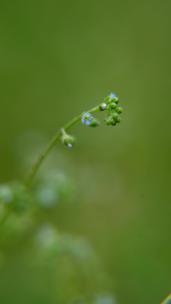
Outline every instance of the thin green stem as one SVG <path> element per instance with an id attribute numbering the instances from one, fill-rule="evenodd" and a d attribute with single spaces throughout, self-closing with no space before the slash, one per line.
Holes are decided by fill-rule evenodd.
<path id="1" fill-rule="evenodd" d="M 58 131 L 45 148 L 40 154 L 37 159 L 33 165 L 29 174 L 26 180 L 25 185 L 28 188 L 30 188 L 32 184 L 34 178 L 42 164 L 45 159 L 48 155 L 49 153 L 61 138 L 61 130 L 65 130 L 66 131 L 76 124 L 81 121 L 82 115 L 81 113 L 80 115 L 79 115 L 75 117 L 61 128 Z M 99 111 L 99 106 L 97 106 L 93 108 L 89 110 L 87 111 L 92 114 Z"/>

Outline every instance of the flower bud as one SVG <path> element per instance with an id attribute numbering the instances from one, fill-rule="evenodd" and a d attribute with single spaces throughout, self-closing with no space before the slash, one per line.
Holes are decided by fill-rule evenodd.
<path id="1" fill-rule="evenodd" d="M 112 114 L 112 116 L 113 120 L 117 123 L 119 123 L 121 120 L 118 114 L 116 112 Z"/>
<path id="2" fill-rule="evenodd" d="M 119 98 L 118 97 L 115 93 L 112 93 L 106 97 L 105 100 L 109 103 L 113 102 L 118 103 L 119 102 Z"/>
<path id="3" fill-rule="evenodd" d="M 93 118 L 90 123 L 89 126 L 92 127 L 96 127 L 100 125 L 100 122 L 95 118 Z"/>
<path id="4" fill-rule="evenodd" d="M 99 107 L 101 111 L 102 111 L 106 110 L 107 106 L 108 105 L 104 102 L 105 103 L 102 103 Z"/>
<path id="5" fill-rule="evenodd" d="M 116 123 L 111 115 L 105 118 L 105 120 L 106 124 L 109 125 L 116 125 Z"/>
<path id="6" fill-rule="evenodd" d="M 117 108 L 117 104 L 114 102 L 110 103 L 109 103 L 107 107 L 108 110 L 113 110 Z"/>
<path id="7" fill-rule="evenodd" d="M 75 138 L 72 136 L 66 133 L 67 132 L 63 129 L 61 130 L 62 134 L 61 139 L 62 143 L 68 147 L 68 148 L 72 148 L 72 147 L 75 142 Z"/>
<path id="8" fill-rule="evenodd" d="M 118 96 L 114 93 L 112 93 L 109 95 L 110 101 L 111 102 L 116 102 L 116 104 L 119 100 Z"/>
<path id="9" fill-rule="evenodd" d="M 116 126 L 117 122 L 116 124 L 116 121 L 112 120 L 111 124 L 112 126 Z"/>
<path id="10" fill-rule="evenodd" d="M 120 114 L 123 112 L 123 108 L 121 107 L 117 107 L 116 110 L 117 113 Z"/>

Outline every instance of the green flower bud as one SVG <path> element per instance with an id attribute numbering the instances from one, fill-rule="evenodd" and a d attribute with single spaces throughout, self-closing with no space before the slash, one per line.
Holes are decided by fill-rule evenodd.
<path id="1" fill-rule="evenodd" d="M 62 128 L 61 133 L 62 133 L 61 140 L 63 144 L 69 148 L 73 148 L 72 147 L 75 142 L 75 138 L 72 136 L 66 133 L 67 132 L 63 129 Z"/>
<path id="2" fill-rule="evenodd" d="M 119 99 L 117 98 L 114 99 L 116 100 L 112 100 L 117 104 L 119 103 Z"/>
<path id="3" fill-rule="evenodd" d="M 119 123 L 121 120 L 118 114 L 116 112 L 112 114 L 112 116 L 113 120 L 117 123 Z"/>
<path id="4" fill-rule="evenodd" d="M 117 113 L 120 114 L 123 112 L 123 108 L 121 107 L 117 107 L 116 110 Z"/>
<path id="5" fill-rule="evenodd" d="M 105 121 L 107 125 L 111 125 L 112 121 L 111 117 L 107 117 L 106 116 Z"/>
<path id="6" fill-rule="evenodd" d="M 113 101 L 110 105 L 111 110 L 112 109 L 116 109 L 117 107 L 116 103 L 114 102 Z"/>
<path id="7" fill-rule="evenodd" d="M 68 135 L 64 137 L 66 138 L 63 139 L 64 146 L 65 144 L 68 148 L 72 148 L 73 144 L 74 144 L 75 140 L 73 136 Z"/>
<path id="8" fill-rule="evenodd" d="M 111 115 L 105 118 L 106 125 L 107 124 L 108 125 L 112 125 L 112 126 L 116 125 L 116 123 L 112 116 Z"/>
<path id="9" fill-rule="evenodd" d="M 96 127 L 100 125 L 100 122 L 95 118 L 93 118 L 90 123 L 89 126 L 92 127 Z"/>
<path id="10" fill-rule="evenodd" d="M 119 98 L 118 97 L 115 93 L 111 93 L 111 94 L 105 97 L 105 101 L 109 103 L 113 102 L 118 103 L 119 102 Z"/>
<path id="11" fill-rule="evenodd" d="M 107 107 L 107 110 L 113 110 L 117 108 L 117 104 L 114 102 L 110 103 L 109 103 Z"/>
<path id="12" fill-rule="evenodd" d="M 118 115 L 118 118 L 116 120 L 117 123 L 120 123 L 121 121 L 121 119 Z"/>
<path id="13" fill-rule="evenodd" d="M 116 126 L 117 122 L 116 124 L 116 121 L 112 120 L 111 126 L 112 124 L 112 126 Z"/>

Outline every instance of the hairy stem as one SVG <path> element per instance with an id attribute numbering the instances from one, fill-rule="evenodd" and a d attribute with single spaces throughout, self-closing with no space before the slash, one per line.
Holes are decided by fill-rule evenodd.
<path id="1" fill-rule="evenodd" d="M 25 182 L 25 186 L 28 188 L 30 188 L 34 179 L 34 178 L 42 164 L 48 155 L 49 153 L 61 138 L 61 131 L 62 129 L 66 131 L 76 124 L 81 121 L 82 114 L 79 115 L 75 117 L 70 121 L 62 127 L 58 131 L 45 148 L 40 154 L 37 159 L 33 165 L 29 174 Z M 99 111 L 99 106 L 97 106 L 91 109 L 87 111 L 92 114 Z"/>

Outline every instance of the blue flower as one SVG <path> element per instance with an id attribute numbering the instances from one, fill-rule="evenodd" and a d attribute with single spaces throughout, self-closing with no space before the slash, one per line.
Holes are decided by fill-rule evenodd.
<path id="1" fill-rule="evenodd" d="M 93 119 L 93 116 L 88 112 L 87 112 L 83 114 L 81 120 L 83 125 L 85 125 L 89 126 L 91 123 Z"/>

